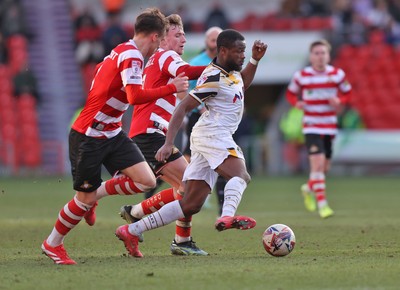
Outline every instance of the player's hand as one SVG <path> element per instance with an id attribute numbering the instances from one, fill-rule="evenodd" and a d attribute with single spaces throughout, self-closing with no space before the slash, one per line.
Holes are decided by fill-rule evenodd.
<path id="1" fill-rule="evenodd" d="M 174 84 L 177 90 L 177 93 L 184 92 L 188 90 L 189 85 L 188 78 L 184 73 L 180 73 L 178 76 L 173 79 L 171 83 Z"/>
<path id="2" fill-rule="evenodd" d="M 303 101 L 297 101 L 295 107 L 298 109 L 303 110 L 305 105 L 305 102 Z"/>
<path id="3" fill-rule="evenodd" d="M 329 99 L 329 104 L 336 110 L 334 111 L 338 111 L 340 108 L 341 101 L 340 100 L 338 97 L 334 97 Z"/>
<path id="4" fill-rule="evenodd" d="M 164 144 L 157 152 L 155 156 L 156 160 L 160 162 L 166 163 L 168 158 L 169 158 L 173 151 L 174 145 L 172 144 Z"/>
<path id="5" fill-rule="evenodd" d="M 256 40 L 253 45 L 252 50 L 252 58 L 258 61 L 264 56 L 267 50 L 268 46 L 268 45 L 259 40 Z"/>

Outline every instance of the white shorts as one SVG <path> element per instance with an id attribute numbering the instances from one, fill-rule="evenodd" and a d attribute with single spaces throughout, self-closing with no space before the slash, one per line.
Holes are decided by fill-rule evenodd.
<path id="1" fill-rule="evenodd" d="M 231 136 L 219 136 L 197 137 L 192 135 L 190 148 L 192 153 L 191 156 L 191 161 L 186 169 L 183 177 L 183 181 L 192 180 L 205 180 L 212 190 L 216 182 L 218 175 L 214 170 L 229 156 L 233 156 L 244 160 L 244 156 L 241 149 L 235 142 Z"/>

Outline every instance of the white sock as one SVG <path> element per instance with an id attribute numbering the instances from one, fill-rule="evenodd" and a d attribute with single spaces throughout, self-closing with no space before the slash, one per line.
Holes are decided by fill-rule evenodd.
<path id="1" fill-rule="evenodd" d="M 161 209 L 149 215 L 137 222 L 129 225 L 129 232 L 134 235 L 139 236 L 145 231 L 161 227 L 181 218 L 185 217 L 184 216 L 182 209 L 178 200 L 177 200 L 163 206 Z"/>
<path id="2" fill-rule="evenodd" d="M 48 237 L 46 241 L 51 247 L 55 247 L 63 243 L 65 236 L 58 232 L 55 226 L 54 226 L 52 231 L 50 235 Z M 77 216 L 68 211 L 68 207 L 69 201 L 63 208 L 61 211 L 64 211 L 71 218 L 79 222 L 83 217 L 84 216 Z M 84 203 L 78 200 L 76 194 L 73 199 L 74 199 L 76 205 L 82 209 L 83 209 L 87 211 L 93 206 Z M 77 224 L 74 225 L 69 223 L 68 222 L 70 229 L 73 229 Z M 61 213 L 60 212 L 57 221 L 60 221 L 61 217 Z"/>
<path id="3" fill-rule="evenodd" d="M 145 215 L 142 207 L 141 202 L 140 204 L 132 205 L 132 208 L 130 214 L 136 218 L 140 219 L 141 218 Z"/>
<path id="4" fill-rule="evenodd" d="M 48 245 L 52 246 L 50 247 L 55 247 L 60 245 L 63 244 L 63 243 L 65 236 L 60 234 L 56 229 L 54 226 L 53 229 L 51 233 L 48 237 L 46 241 Z"/>
<path id="5" fill-rule="evenodd" d="M 242 197 L 242 195 L 247 186 L 247 183 L 241 178 L 236 176 L 230 179 L 225 186 L 224 193 L 224 200 L 222 212 L 221 217 L 228 216 L 232 217 L 233 216 L 234 216 L 239 205 Z"/>
<path id="6" fill-rule="evenodd" d="M 106 190 L 105 185 L 106 182 L 102 182 L 100 186 L 97 190 L 96 195 L 97 200 L 99 200 L 104 197 L 107 196 L 108 196 L 108 194 Z"/>

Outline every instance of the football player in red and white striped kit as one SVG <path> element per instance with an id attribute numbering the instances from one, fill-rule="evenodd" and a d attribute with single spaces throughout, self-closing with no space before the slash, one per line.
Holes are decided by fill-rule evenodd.
<path id="1" fill-rule="evenodd" d="M 168 130 L 169 122 L 177 102 L 177 96 L 172 93 L 155 100 L 134 107 L 129 136 L 138 146 L 152 169 L 155 175 L 171 185 L 172 187 L 164 190 L 136 205 L 126 205 L 121 208 L 121 216 L 130 223 L 134 222 L 149 214 L 158 210 L 164 205 L 177 199 L 181 199 L 184 186 L 182 180 L 184 172 L 188 163 L 176 146 L 172 155 L 165 162 L 158 162 L 155 158 L 155 154 L 165 141 L 165 134 Z M 143 74 L 144 88 L 151 89 L 168 84 L 178 75 L 183 73 L 190 79 L 197 79 L 207 66 L 191 66 L 181 58 L 186 40 L 181 17 L 175 13 L 167 17 L 169 25 L 165 39 L 161 41 L 160 48 L 148 61 Z M 171 253 L 177 255 L 208 255 L 208 253 L 198 248 L 191 237 L 191 217 L 186 217 L 176 221 L 176 234 L 171 246 Z M 104 186 L 109 190 L 112 184 L 118 186 L 123 180 L 117 178 L 105 182 Z"/>
<path id="2" fill-rule="evenodd" d="M 348 103 L 350 96 L 351 86 L 347 80 L 343 70 L 329 65 L 331 45 L 325 40 L 319 40 L 311 43 L 309 60 L 311 65 L 295 73 L 287 89 L 287 99 L 290 104 L 304 111 L 303 124 L 303 131 L 309 156 L 310 172 L 308 183 L 300 187 L 304 197 L 304 202 L 308 211 L 316 211 L 318 207 L 319 214 L 323 219 L 331 216 L 335 213 L 329 206 L 326 197 L 326 189 L 325 176 L 329 169 L 330 165 L 330 159 L 332 155 L 332 143 L 334 138 L 337 133 L 337 113 L 342 105 Z"/>
<path id="3" fill-rule="evenodd" d="M 149 57 L 155 52 L 164 36 L 168 23 L 164 15 L 156 8 L 150 8 L 145 10 L 137 17 L 135 27 L 135 35 L 132 39 L 115 47 L 107 57 L 99 64 L 84 108 L 72 126 L 69 137 L 69 151 L 73 181 L 73 186 L 77 194 L 61 210 L 52 232 L 44 241 L 41 247 L 44 253 L 57 264 L 77 264 L 68 255 L 63 245 L 64 237 L 84 218 L 90 225 L 94 223 L 94 218 L 92 209 L 102 193 L 97 190 L 101 184 L 101 166 L 104 165 L 111 174 L 120 171 L 126 176 L 124 185 L 127 191 L 122 194 L 133 194 L 149 190 L 155 186 L 156 180 L 152 171 L 136 144 L 122 131 L 121 124 L 122 116 L 130 104 L 139 104 L 178 92 L 186 91 L 188 87 L 188 77 L 177 77 L 170 84 L 152 89 L 142 89 L 142 74 L 144 63 L 144 57 Z"/>

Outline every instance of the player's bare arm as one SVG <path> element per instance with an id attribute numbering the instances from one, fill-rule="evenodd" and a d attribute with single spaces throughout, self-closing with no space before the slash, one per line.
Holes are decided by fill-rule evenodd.
<path id="1" fill-rule="evenodd" d="M 258 62 L 262 59 L 265 54 L 267 50 L 268 45 L 259 40 L 256 40 L 253 45 L 252 50 L 252 56 L 249 62 L 246 66 L 241 72 L 244 84 L 244 88 L 247 89 L 251 84 L 254 78 L 257 67 Z"/>
<path id="2" fill-rule="evenodd" d="M 164 144 L 157 152 L 155 157 L 158 161 L 162 162 L 166 160 L 171 155 L 173 148 L 176 135 L 181 125 L 186 114 L 191 111 L 199 105 L 199 102 L 191 96 L 187 95 L 178 105 L 175 110 L 170 121 L 169 127 L 166 135 L 166 139 Z"/>

